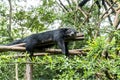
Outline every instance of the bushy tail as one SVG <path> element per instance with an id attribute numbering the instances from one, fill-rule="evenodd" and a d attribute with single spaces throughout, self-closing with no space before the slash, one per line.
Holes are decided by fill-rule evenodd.
<path id="1" fill-rule="evenodd" d="M 25 39 L 21 39 L 17 40 L 12 42 L 13 43 L 6 44 L 6 46 L 9 46 L 17 44 L 23 43 L 23 40 Z"/>

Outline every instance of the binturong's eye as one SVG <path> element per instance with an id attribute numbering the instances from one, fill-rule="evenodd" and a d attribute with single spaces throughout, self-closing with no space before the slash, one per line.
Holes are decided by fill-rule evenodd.
<path id="1" fill-rule="evenodd" d="M 76 36 L 77 31 L 74 29 L 69 29 L 66 31 L 66 35 L 71 36 Z"/>

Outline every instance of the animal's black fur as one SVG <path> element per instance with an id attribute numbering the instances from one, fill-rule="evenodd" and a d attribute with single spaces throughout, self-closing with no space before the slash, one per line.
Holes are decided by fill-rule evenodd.
<path id="1" fill-rule="evenodd" d="M 26 43 L 25 48 L 26 46 L 26 51 L 31 54 L 29 55 L 32 56 L 35 48 L 37 48 L 37 47 L 38 44 L 46 41 L 51 40 L 57 43 L 57 44 L 61 49 L 63 54 L 64 53 L 67 57 L 69 55 L 67 45 L 68 44 L 64 41 L 66 37 L 73 36 L 77 35 L 76 34 L 76 30 L 75 30 L 71 28 L 60 28 L 62 29 L 58 29 L 54 30 L 41 33 L 35 34 L 33 34 L 25 38 L 18 40 L 15 41 L 9 44 L 7 44 L 8 46 L 11 45 L 22 43 Z M 49 44 L 46 46 L 38 47 L 38 48 L 43 49 L 48 48 L 54 45 L 55 44 Z"/>

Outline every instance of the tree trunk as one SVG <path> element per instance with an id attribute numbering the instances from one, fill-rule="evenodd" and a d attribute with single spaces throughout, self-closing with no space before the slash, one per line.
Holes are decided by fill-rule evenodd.
<path id="1" fill-rule="evenodd" d="M 12 5 L 11 0 L 8 0 L 10 8 L 9 11 L 9 23 L 7 27 L 8 29 L 8 34 L 11 40 L 13 40 L 11 33 L 11 29 L 12 19 Z"/>

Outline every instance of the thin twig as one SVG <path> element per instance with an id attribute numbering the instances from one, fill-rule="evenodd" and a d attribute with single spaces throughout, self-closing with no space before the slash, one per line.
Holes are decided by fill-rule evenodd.
<path id="1" fill-rule="evenodd" d="M 64 9 L 68 12 L 69 12 L 69 11 L 62 2 L 63 1 L 59 0 L 60 3 Z"/>
<path id="2" fill-rule="evenodd" d="M 112 11 L 108 13 L 109 10 L 111 9 L 115 10 L 113 7 L 116 2 L 112 4 L 105 12 L 100 18 L 103 19 L 109 16 L 112 12 Z"/>

